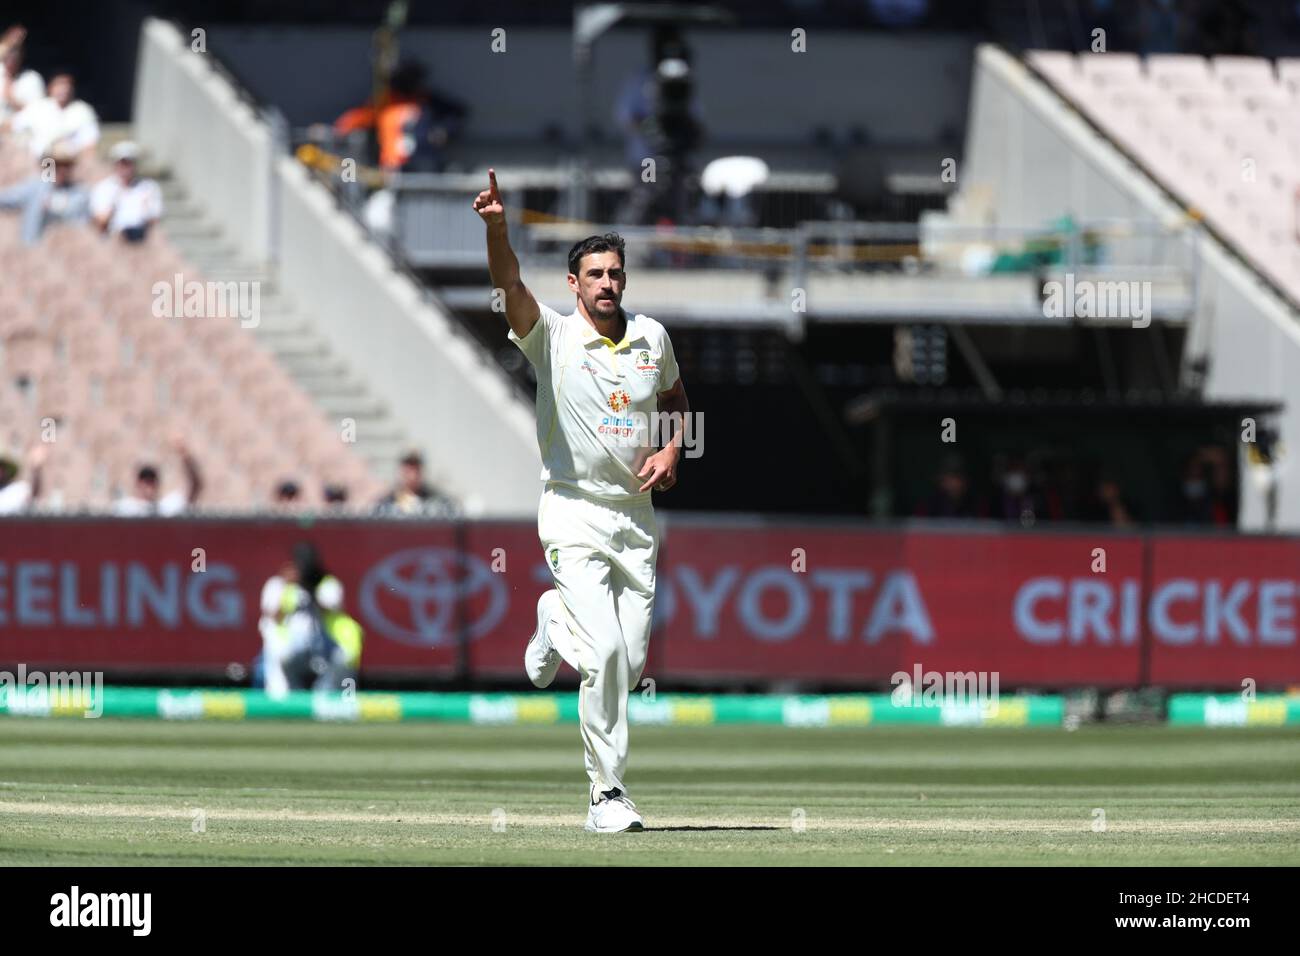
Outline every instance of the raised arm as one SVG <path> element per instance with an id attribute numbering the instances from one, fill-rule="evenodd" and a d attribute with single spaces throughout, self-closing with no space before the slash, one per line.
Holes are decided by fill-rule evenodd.
<path id="1" fill-rule="evenodd" d="M 523 338 L 530 332 L 541 315 L 537 302 L 521 280 L 518 260 L 509 243 L 504 208 L 498 189 L 494 169 L 489 168 L 489 188 L 479 193 L 473 204 L 475 210 L 485 222 L 487 243 L 489 273 L 493 288 L 504 291 L 507 322 L 516 336 Z"/>
<path id="2" fill-rule="evenodd" d="M 204 487 L 202 472 L 195 457 L 190 451 L 184 437 L 177 433 L 172 439 L 172 444 L 180 459 L 186 475 L 187 489 L 186 504 L 192 506 L 198 499 Z"/>

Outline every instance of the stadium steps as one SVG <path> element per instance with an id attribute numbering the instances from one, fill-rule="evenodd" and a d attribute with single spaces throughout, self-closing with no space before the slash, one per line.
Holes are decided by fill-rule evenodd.
<path id="1" fill-rule="evenodd" d="M 385 404 L 373 396 L 352 372 L 343 358 L 333 353 L 324 339 L 313 331 L 310 323 L 288 302 L 269 271 L 243 258 L 206 216 L 203 207 L 188 196 L 176 181 L 163 178 L 160 182 L 166 206 L 163 226 L 171 241 L 210 282 L 259 282 L 260 322 L 249 330 L 326 416 L 337 423 L 349 418 L 355 422 L 356 452 L 374 474 L 385 479 L 394 472 L 396 459 L 411 443 Z"/>

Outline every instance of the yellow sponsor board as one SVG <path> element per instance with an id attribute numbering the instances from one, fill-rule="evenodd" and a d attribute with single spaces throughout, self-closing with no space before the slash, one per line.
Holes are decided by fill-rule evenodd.
<path id="1" fill-rule="evenodd" d="M 1246 725 L 1265 726 L 1279 726 L 1286 723 L 1287 708 L 1285 699 L 1271 699 L 1267 700 L 1258 700 L 1247 703 L 1246 716 Z"/>
<path id="2" fill-rule="evenodd" d="M 202 713 L 204 718 L 231 720 L 240 720 L 244 718 L 246 713 L 246 703 L 244 697 L 237 693 L 203 693 L 202 698 Z"/>
<path id="3" fill-rule="evenodd" d="M 553 697 L 535 698 L 517 698 L 516 705 L 516 722 L 521 723 L 556 723 L 559 718 L 559 709 L 557 700 Z"/>
<path id="4" fill-rule="evenodd" d="M 984 726 L 1024 726 L 1028 724 L 1029 714 L 1029 701 L 1024 699 L 1009 698 L 990 701 L 982 706 L 983 717 L 982 722 Z"/>
<path id="5" fill-rule="evenodd" d="M 361 721 L 387 722 L 400 721 L 402 713 L 400 699 L 397 695 L 383 694 L 369 694 L 363 697 L 359 697 L 358 716 Z"/>
<path id="6" fill-rule="evenodd" d="M 673 724 L 702 725 L 715 723 L 715 712 L 712 700 L 704 699 L 702 700 L 674 700 L 671 704 Z"/>
<path id="7" fill-rule="evenodd" d="M 828 723 L 832 726 L 863 726 L 869 724 L 872 719 L 872 711 L 871 702 L 865 698 L 849 698 L 845 699 L 831 699 L 828 714 Z"/>
<path id="8" fill-rule="evenodd" d="M 92 711 L 93 698 L 90 691 L 84 689 L 80 690 L 61 690 L 51 693 L 50 700 L 50 712 L 52 716 L 83 716 Z"/>

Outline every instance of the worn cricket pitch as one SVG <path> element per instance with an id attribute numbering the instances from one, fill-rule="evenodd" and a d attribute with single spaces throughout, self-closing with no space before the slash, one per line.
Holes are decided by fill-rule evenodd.
<path id="1" fill-rule="evenodd" d="M 1296 730 L 1088 727 L 1079 730 L 962 728 L 789 729 L 770 727 L 633 728 L 629 788 L 649 827 L 641 834 L 595 835 L 582 832 L 586 787 L 576 726 L 494 728 L 431 724 L 347 725 L 0 718 L 0 864 L 125 865 L 429 864 L 760 865 L 849 864 L 882 865 L 1300 865 L 1300 734 Z"/>

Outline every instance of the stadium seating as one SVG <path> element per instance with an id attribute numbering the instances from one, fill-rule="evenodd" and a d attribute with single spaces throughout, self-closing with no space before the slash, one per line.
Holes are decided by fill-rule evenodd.
<path id="1" fill-rule="evenodd" d="M 164 223 L 144 244 L 132 245 L 105 240 L 89 228 L 53 226 L 33 248 L 20 244 L 17 216 L 0 218 L 0 256 L 7 278 L 0 318 L 0 445 L 19 453 L 34 444 L 52 421 L 57 435 L 45 469 L 44 506 L 69 510 L 107 508 L 116 493 L 129 493 L 136 468 L 145 461 L 162 465 L 164 490 L 180 485 L 180 469 L 165 445 L 169 436 L 181 432 L 204 473 L 203 508 L 244 509 L 266 506 L 276 482 L 289 476 L 301 481 L 307 504 L 317 504 L 325 481 L 347 485 L 352 501 L 371 502 L 382 489 L 360 458 L 339 440 L 338 432 L 236 318 L 161 318 L 154 315 L 152 285 L 181 273 L 187 281 L 203 278 L 169 244 Z M 26 153 L 0 144 L 0 186 L 16 182 L 32 172 Z M 80 170 L 79 180 L 90 184 L 110 173 L 104 162 Z"/>
<path id="2" fill-rule="evenodd" d="M 1296 210 L 1300 204 L 1300 127 L 1294 120 L 1300 105 L 1300 61 L 1231 56 L 1210 59 L 1187 55 L 1151 55 L 1144 61 L 1133 53 L 1075 54 L 1033 50 L 1028 62 L 1103 132 L 1122 147 L 1186 205 L 1199 211 L 1254 267 L 1296 300 L 1300 300 L 1300 243 Z"/>

